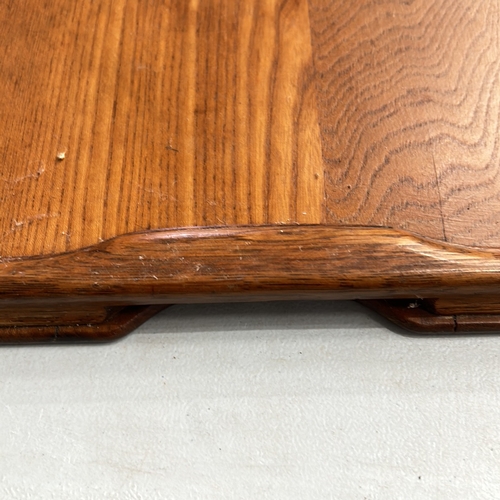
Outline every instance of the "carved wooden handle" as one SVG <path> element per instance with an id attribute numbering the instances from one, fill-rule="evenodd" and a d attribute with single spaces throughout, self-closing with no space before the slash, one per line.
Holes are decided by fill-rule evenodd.
<path id="1" fill-rule="evenodd" d="M 87 303 L 113 305 L 163 304 L 167 303 L 290 298 L 325 298 L 348 299 L 429 297 L 496 292 L 500 290 L 500 252 L 459 247 L 423 239 L 411 234 L 386 228 L 322 226 L 318 225 L 176 229 L 124 235 L 82 250 L 51 256 L 21 259 L 3 259 L 0 265 L 0 306 L 24 303 Z"/>

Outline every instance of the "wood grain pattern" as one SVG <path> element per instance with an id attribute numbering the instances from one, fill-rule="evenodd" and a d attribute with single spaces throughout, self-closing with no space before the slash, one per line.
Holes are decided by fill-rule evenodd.
<path id="1" fill-rule="evenodd" d="M 310 0 L 313 52 L 317 72 L 323 152 L 327 173 L 327 222 L 334 223 L 387 226 L 410 230 L 422 235 L 464 245 L 500 247 L 500 169 L 499 165 L 500 49 L 499 45 L 500 7 L 499 1 L 453 0 L 424 0 L 404 1 L 382 0 Z"/>
<path id="2" fill-rule="evenodd" d="M 498 294 L 494 295 L 491 294 L 487 295 L 478 294 L 474 296 L 439 297 L 425 300 L 425 304 L 427 309 L 435 314 L 491 314 L 494 312 L 500 313 L 500 298 Z"/>
<path id="3" fill-rule="evenodd" d="M 12 256 L 43 255 L 80 248 L 125 233 L 154 228 L 214 225 L 321 223 L 373 225 L 406 229 L 426 237 L 473 246 L 500 247 L 500 184 L 498 150 L 499 87 L 499 6 L 497 1 L 464 1 L 320 0 L 206 0 L 156 0 L 149 2 L 79 2 L 31 0 L 23 3 L 5 2 L 0 6 L 0 37 L 7 49 L 0 57 L 0 154 L 1 254 Z M 65 152 L 65 160 L 57 161 L 57 152 Z"/>
<path id="4" fill-rule="evenodd" d="M 0 339 L 50 340 L 66 338 L 109 338 L 128 331 L 164 303 L 301 298 L 384 299 L 377 307 L 399 321 L 452 332 L 499 326 L 500 249 L 500 204 L 499 126 L 500 114 L 500 3 L 495 0 L 349 0 L 185 0 L 117 1 L 31 0 L 0 3 L 0 123 Z M 409 312 L 390 299 L 424 299 L 423 306 Z M 93 327 L 74 326 L 84 320 Z"/>
<path id="5" fill-rule="evenodd" d="M 333 299 L 410 298 L 498 293 L 500 282 L 500 252 L 474 250 L 421 239 L 415 235 L 382 228 L 305 226 L 275 227 L 199 228 L 168 230 L 124 235 L 82 250 L 46 257 L 3 259 L 0 265 L 0 305 L 18 307 L 25 305 L 76 304 L 80 307 L 90 303 L 103 307 L 127 305 L 316 298 Z"/>
<path id="6" fill-rule="evenodd" d="M 110 315 L 110 309 L 105 307 L 100 307 L 94 304 L 88 304 L 78 307 L 71 305 L 70 307 L 58 304 L 52 306 L 44 305 L 33 305 L 28 308 L 24 307 L 15 307 L 11 304 L 0 308 L 0 328 L 4 327 L 13 326 L 19 327 L 26 326 L 54 325 L 97 324 L 103 323 Z"/>
<path id="7" fill-rule="evenodd" d="M 321 222 L 324 186 L 307 5 L 305 0 L 180 1 L 176 0 L 93 2 L 31 0 L 27 2 L 2 2 L 0 6 L 0 40 L 7 49 L 0 56 L 0 184 L 2 255 L 15 256 L 48 254 L 80 248 L 123 233 L 152 228 L 207 225 Z M 65 160 L 57 161 L 57 152 L 65 152 Z"/>

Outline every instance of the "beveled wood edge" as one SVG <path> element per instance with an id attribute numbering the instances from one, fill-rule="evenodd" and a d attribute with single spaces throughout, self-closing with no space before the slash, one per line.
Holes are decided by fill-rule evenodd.
<path id="1" fill-rule="evenodd" d="M 428 311 L 419 303 L 412 300 L 358 300 L 362 305 L 369 308 L 398 326 L 413 333 L 434 333 L 451 334 L 456 333 L 456 319 L 455 315 L 437 315 Z"/>
<path id="2" fill-rule="evenodd" d="M 426 309 L 425 301 L 417 303 L 413 300 L 359 300 L 358 302 L 379 314 L 398 326 L 413 333 L 422 334 L 466 334 L 489 333 L 500 333 L 500 311 L 488 313 L 466 314 L 437 314 Z"/>
<path id="3" fill-rule="evenodd" d="M 498 293 L 500 289 L 500 251 L 468 248 L 425 239 L 413 234 L 388 228 L 301 225 L 297 226 L 275 226 L 205 227 L 159 230 L 122 235 L 87 248 L 57 255 L 23 258 L 1 258 L 0 263 L 0 307 L 36 304 L 94 304 L 113 306 L 234 301 L 300 299 L 366 299 L 417 298 Z"/>
<path id="4" fill-rule="evenodd" d="M 22 324 L 18 326 L 0 326 L 0 344 L 51 344 L 87 342 L 96 342 L 103 343 L 115 341 L 131 332 L 155 315 L 168 306 L 164 305 L 154 305 L 152 306 L 129 306 L 122 308 L 117 308 L 117 312 L 112 312 L 106 320 L 100 323 L 92 324 L 54 324 L 58 319 L 54 317 L 49 325 L 30 325 Z"/>
<path id="5" fill-rule="evenodd" d="M 500 251 L 461 247 L 423 238 L 413 234 L 388 228 L 313 225 L 279 226 L 203 227 L 160 230 L 123 235 L 81 250 L 55 255 L 24 258 L 1 258 L 0 263 L 0 321 L 5 310 L 14 318 L 35 311 L 42 319 L 46 311 L 51 317 L 43 324 L 6 324 L 0 328 L 0 343 L 24 343 L 80 341 L 110 341 L 127 334 L 168 304 L 196 302 L 248 301 L 300 299 L 357 299 L 400 326 L 414 332 L 449 333 L 499 331 L 500 313 L 495 307 L 479 309 L 482 314 L 458 314 L 440 314 L 432 310 L 432 298 L 445 297 L 451 303 L 463 304 L 466 297 L 497 296 L 500 288 Z M 67 317 L 82 318 L 93 308 L 109 308 L 110 313 L 103 322 L 91 324 L 67 324 Z M 59 322 L 58 311 L 65 311 Z"/>

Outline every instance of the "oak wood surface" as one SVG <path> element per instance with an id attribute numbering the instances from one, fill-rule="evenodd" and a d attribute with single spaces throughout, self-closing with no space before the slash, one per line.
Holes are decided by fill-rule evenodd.
<path id="1" fill-rule="evenodd" d="M 30 0 L 26 2 L 3 2 L 0 6 L 0 38 L 5 49 L 0 56 L 0 214 L 1 254 L 11 256 L 48 254 L 80 248 L 120 234 L 154 228 L 217 225 L 319 223 L 369 225 L 406 229 L 426 237 L 473 246 L 500 247 L 500 192 L 498 127 L 500 98 L 499 2 L 477 1 L 309 0 L 188 0 L 92 2 Z"/>
<path id="2" fill-rule="evenodd" d="M 480 315 L 491 330 L 498 319 L 500 224 L 499 126 L 500 108 L 500 4 L 495 0 L 349 0 L 156 0 L 146 1 L 9 0 L 0 4 L 0 196 L 0 338 L 15 338 L 16 325 L 27 324 L 23 334 L 26 339 L 44 322 L 42 337 L 53 339 L 55 325 L 66 324 L 69 337 L 76 333 L 65 322 L 85 318 L 109 336 L 124 332 L 152 311 L 126 310 L 111 323 L 110 308 L 171 302 L 292 298 L 424 298 L 428 308 L 413 312 L 414 324 L 453 330 L 481 325 Z M 383 302 L 379 309 L 400 318 L 404 308 Z"/>
<path id="3" fill-rule="evenodd" d="M 3 305 L 54 304 L 76 304 L 80 307 L 88 303 L 104 306 L 250 300 L 317 298 L 347 299 L 429 297 L 437 293 L 446 296 L 497 293 L 500 283 L 500 251 L 476 250 L 423 239 L 411 234 L 384 228 L 303 225 L 286 227 L 193 228 L 152 231 L 121 236 L 81 250 L 50 256 L 3 259 L 0 263 L 1 300 Z"/>
<path id="4" fill-rule="evenodd" d="M 309 0 L 310 6 L 314 61 L 317 72 L 318 98 L 326 177 L 326 221 L 332 223 L 378 225 L 404 229 L 426 236 L 464 245 L 500 247 L 500 169 L 499 165 L 500 71 L 500 3 L 496 0 L 421 0 L 405 1 L 383 0 Z"/>
<path id="5" fill-rule="evenodd" d="M 159 0 L 143 2 L 122 0 L 90 2 L 33 0 L 0 3 L 0 38 L 5 49 L 0 57 L 0 182 L 2 255 L 14 256 L 47 254 L 76 249 L 121 234 L 144 229 L 206 225 L 321 222 L 324 186 L 307 5 L 306 0 L 199 1 Z M 56 159 L 64 151 L 65 159 Z"/>

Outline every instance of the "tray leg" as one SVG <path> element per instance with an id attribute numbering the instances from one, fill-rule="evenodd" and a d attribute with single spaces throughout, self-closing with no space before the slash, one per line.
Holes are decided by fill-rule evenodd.
<path id="1" fill-rule="evenodd" d="M 360 300 L 359 302 L 399 326 L 414 333 L 443 334 L 482 333 L 500 333 L 500 310 L 494 307 L 477 307 L 478 312 L 474 312 L 475 305 L 480 303 L 480 298 L 463 299 L 457 298 L 455 301 L 456 307 L 447 307 L 446 311 L 441 311 L 435 307 L 436 300 L 432 299 L 417 300 L 413 299 L 395 300 Z"/>
<path id="2" fill-rule="evenodd" d="M 167 306 L 163 305 L 153 305 L 151 306 L 99 307 L 92 309 L 88 306 L 82 307 L 75 306 L 70 309 L 40 309 L 0 310 L 0 343 L 5 344 L 86 342 L 107 342 L 115 340 L 128 334 Z"/>

